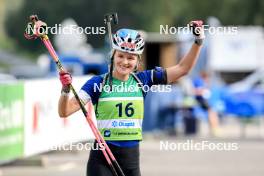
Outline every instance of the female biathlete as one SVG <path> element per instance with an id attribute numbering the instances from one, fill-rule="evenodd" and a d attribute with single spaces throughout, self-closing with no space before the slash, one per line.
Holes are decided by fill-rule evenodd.
<path id="1" fill-rule="evenodd" d="M 195 27 L 199 32 L 194 33 L 195 38 L 194 43 L 185 57 L 176 65 L 165 69 L 158 67 L 152 70 L 147 70 L 140 72 L 134 73 L 140 61 L 140 57 L 144 48 L 144 40 L 140 34 L 135 30 L 127 29 L 119 29 L 113 37 L 112 60 L 113 71 L 107 74 L 98 76 L 94 76 L 83 85 L 79 93 L 81 100 L 86 104 L 92 102 L 95 108 L 98 129 L 106 141 L 124 172 L 126 176 L 140 176 L 139 151 L 139 144 L 142 138 L 143 103 L 146 92 L 140 86 L 148 86 L 173 83 L 181 77 L 187 74 L 191 69 L 195 63 L 199 54 L 204 37 L 204 34 L 201 21 L 192 21 L 190 25 Z M 67 117 L 80 109 L 79 105 L 75 97 L 69 98 L 70 89 L 68 85 L 72 83 L 72 78 L 69 72 L 62 71 L 60 74 L 60 80 L 62 84 L 62 92 L 59 101 L 58 110 L 60 117 Z M 100 150 L 91 150 L 87 166 L 87 176 L 113 176 L 104 156 Z M 108 86 L 107 89 L 100 89 L 100 86 Z M 131 87 L 136 87 L 139 89 L 131 89 Z"/>

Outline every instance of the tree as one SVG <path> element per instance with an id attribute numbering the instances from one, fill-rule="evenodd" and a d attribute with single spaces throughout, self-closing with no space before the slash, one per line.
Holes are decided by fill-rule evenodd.
<path id="1" fill-rule="evenodd" d="M 159 25 L 164 24 L 178 26 L 182 26 L 191 20 L 196 19 L 201 19 L 206 20 L 208 16 L 216 16 L 225 25 L 264 25 L 264 16 L 262 10 L 264 7 L 264 1 L 260 0 L 202 0 L 198 1 L 192 0 L 137 0 L 130 1 L 126 0 L 89 0 L 76 0 L 72 1 L 58 0 L 55 1 L 51 0 L 40 1 L 32 0 L 25 0 L 24 5 L 16 12 L 8 15 L 6 22 L 6 30 L 9 36 L 14 39 L 18 47 L 24 50 L 30 50 L 30 52 L 40 52 L 43 48 L 39 43 L 39 45 L 34 42 L 26 41 L 23 36 L 23 32 L 28 19 L 28 16 L 32 14 L 38 14 L 43 21 L 47 22 L 50 27 L 60 23 L 64 19 L 68 17 L 75 19 L 79 26 L 83 27 L 90 26 L 104 26 L 103 15 L 110 12 L 117 12 L 119 16 L 119 21 L 118 28 L 125 27 L 127 28 L 142 29 L 148 31 L 159 31 Z M 104 45 L 105 40 L 105 36 L 101 35 L 88 35 L 88 42 L 95 47 L 100 47 Z M 118 27 L 114 27 L 113 31 L 115 31 Z"/>

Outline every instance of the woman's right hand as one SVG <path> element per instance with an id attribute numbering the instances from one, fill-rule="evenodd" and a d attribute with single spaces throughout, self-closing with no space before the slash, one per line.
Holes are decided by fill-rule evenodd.
<path id="1" fill-rule="evenodd" d="M 72 82 L 72 78 L 71 74 L 67 71 L 60 71 L 59 74 L 59 78 L 62 85 L 62 88 L 64 92 L 69 92 L 70 90 L 70 85 Z"/>

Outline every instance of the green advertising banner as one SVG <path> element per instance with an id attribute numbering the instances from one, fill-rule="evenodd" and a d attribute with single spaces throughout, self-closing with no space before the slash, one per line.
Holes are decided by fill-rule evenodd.
<path id="1" fill-rule="evenodd" d="M 23 134 L 23 121 L 24 111 L 23 113 L 24 105 L 24 87 L 23 83 L 11 83 L 7 84 L 0 84 L 0 163 L 18 158 L 23 156 L 23 145 L 24 141 Z"/>

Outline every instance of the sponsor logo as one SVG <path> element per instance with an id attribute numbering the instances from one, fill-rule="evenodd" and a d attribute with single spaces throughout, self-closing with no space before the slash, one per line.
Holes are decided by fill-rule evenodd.
<path id="1" fill-rule="evenodd" d="M 117 121 L 113 121 L 112 124 L 113 127 L 117 127 L 118 123 Z"/>
<path id="2" fill-rule="evenodd" d="M 135 126 L 135 122 L 119 122 L 119 126 L 121 126 L 122 128 L 122 126 L 126 127 L 130 127 Z"/>
<path id="3" fill-rule="evenodd" d="M 135 122 L 126 122 L 122 121 L 118 122 L 119 121 L 113 121 L 112 123 L 112 127 L 118 127 L 116 126 L 121 127 L 131 127 L 135 126 Z"/>
<path id="4" fill-rule="evenodd" d="M 123 135 L 138 135 L 138 132 L 118 132 L 116 135 L 122 136 Z"/>
<path id="5" fill-rule="evenodd" d="M 129 48 L 132 49 L 133 49 L 137 46 L 133 43 L 125 42 L 121 44 L 121 47 Z"/>
<path id="6" fill-rule="evenodd" d="M 104 137 L 110 137 L 111 135 L 111 131 L 109 130 L 105 130 L 104 133 Z"/>

